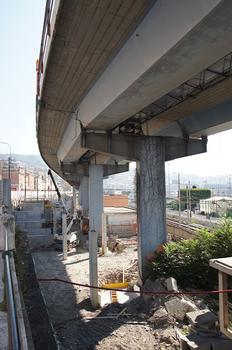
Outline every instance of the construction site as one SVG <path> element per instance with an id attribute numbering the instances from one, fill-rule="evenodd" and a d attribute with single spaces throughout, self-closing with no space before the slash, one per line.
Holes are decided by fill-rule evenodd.
<path id="1" fill-rule="evenodd" d="M 232 2 L 228 0 L 43 0 L 45 8 L 40 12 L 38 3 L 3 4 L 6 11 L 0 22 L 7 63 L 11 60 L 11 69 L 2 69 L 7 84 L 2 93 L 5 106 L 1 114 L 13 117 L 9 127 L 7 117 L 1 125 L 4 140 L 0 142 L 10 150 L 0 163 L 0 251 L 2 262 L 0 269 L 0 350 L 152 350 L 232 350 L 232 218 L 231 164 L 222 151 L 219 156 L 226 164 L 223 176 L 229 181 L 227 192 L 222 186 L 215 191 L 188 182 L 181 189 L 179 172 L 176 177 L 175 198 L 171 198 L 170 162 L 186 158 L 202 157 L 203 161 L 197 170 L 200 174 L 206 164 L 206 156 L 211 144 L 215 152 L 221 150 L 214 135 L 230 131 L 232 127 Z M 11 141 L 18 150 L 23 144 L 27 152 L 31 145 L 25 141 L 34 138 L 44 171 L 23 167 L 12 160 Z M 28 68 L 28 58 L 35 51 L 33 74 Z M 40 31 L 39 40 L 34 40 L 34 29 Z M 120 184 L 111 178 L 123 175 Z M 216 160 L 209 172 L 216 172 Z M 131 162 L 134 167 L 133 176 L 129 171 Z M 33 119 L 33 132 L 28 126 Z M 26 114 L 30 115 L 26 122 L 22 117 Z M 108 187 L 104 189 L 103 181 L 108 181 Z M 33 109 L 27 109 L 33 100 Z M 201 184 L 208 184 L 202 177 Z"/>

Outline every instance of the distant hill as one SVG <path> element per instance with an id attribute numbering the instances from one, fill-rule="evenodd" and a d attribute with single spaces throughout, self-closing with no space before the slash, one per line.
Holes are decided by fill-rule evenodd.
<path id="1" fill-rule="evenodd" d="M 12 161 L 17 160 L 15 161 L 19 161 L 30 167 L 44 169 L 48 167 L 42 159 L 40 155 L 27 155 L 17 154 L 13 154 L 11 155 Z M 0 159 L 8 159 L 9 155 L 7 154 L 0 154 Z"/>

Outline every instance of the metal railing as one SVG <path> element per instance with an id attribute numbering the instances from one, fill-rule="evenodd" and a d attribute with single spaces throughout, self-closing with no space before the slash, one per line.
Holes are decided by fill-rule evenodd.
<path id="1" fill-rule="evenodd" d="M 13 247 L 9 247 L 8 238 L 8 226 L 6 221 L 1 228 L 6 232 L 2 232 L 2 237 L 4 237 L 5 245 L 4 249 L 2 253 L 2 257 L 4 261 L 5 285 L 5 289 L 7 309 L 8 329 L 8 341 L 10 350 L 20 350 L 21 348 L 20 344 L 20 340 L 16 310 L 14 294 L 12 275 L 10 260 L 13 253 L 11 249 Z"/>

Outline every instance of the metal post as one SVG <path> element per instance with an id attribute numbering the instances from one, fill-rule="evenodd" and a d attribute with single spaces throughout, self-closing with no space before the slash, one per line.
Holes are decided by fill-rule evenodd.
<path id="1" fill-rule="evenodd" d="M 181 199 L 180 184 L 180 174 L 178 174 L 178 203 L 179 219 L 179 224 L 181 224 Z"/>
<path id="2" fill-rule="evenodd" d="M 66 213 L 63 212 L 62 215 L 62 230 L 63 246 L 63 260 L 67 260 L 67 217 Z"/>
<path id="3" fill-rule="evenodd" d="M 37 202 L 39 197 L 38 192 L 38 180 L 39 176 L 37 176 L 37 189 L 36 187 L 37 191 Z"/>
<path id="4" fill-rule="evenodd" d="M 24 178 L 24 200 L 26 200 L 26 171 L 25 169 Z"/>
<path id="5" fill-rule="evenodd" d="M 102 253 L 103 255 L 107 253 L 107 231 L 106 218 L 106 214 L 104 213 L 102 213 Z"/>
<path id="6" fill-rule="evenodd" d="M 73 185 L 73 215 L 75 215 L 76 214 L 77 206 L 76 191 L 76 189 Z"/>
<path id="7" fill-rule="evenodd" d="M 189 190 L 189 221 L 191 224 L 191 188 L 190 181 L 188 186 Z"/>
<path id="8" fill-rule="evenodd" d="M 7 302 L 7 306 L 8 328 L 9 349 L 14 350 L 19 350 L 20 348 L 20 344 L 18 327 L 14 296 L 12 278 L 10 264 L 10 256 L 11 252 L 9 251 L 8 240 L 8 231 L 7 224 L 4 224 L 3 226 L 5 230 L 5 240 L 5 251 L 3 254 L 5 273 L 6 296 Z"/>

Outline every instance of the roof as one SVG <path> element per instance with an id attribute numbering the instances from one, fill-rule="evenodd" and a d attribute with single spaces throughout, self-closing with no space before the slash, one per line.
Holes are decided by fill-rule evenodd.
<path id="1" fill-rule="evenodd" d="M 105 214 L 127 214 L 132 213 L 136 214 L 136 211 L 134 209 L 122 207 L 105 207 L 104 210 Z"/>
<path id="2" fill-rule="evenodd" d="M 199 201 L 205 202 L 220 201 L 232 201 L 232 197 L 219 196 L 215 196 L 207 199 L 203 199 Z"/>

